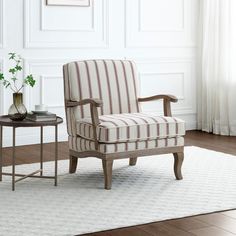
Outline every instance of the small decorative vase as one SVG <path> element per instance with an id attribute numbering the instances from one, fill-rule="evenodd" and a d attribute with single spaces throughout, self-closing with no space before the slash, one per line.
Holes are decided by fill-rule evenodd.
<path id="1" fill-rule="evenodd" d="M 23 103 L 23 94 L 21 93 L 13 93 L 13 103 L 10 107 L 8 111 L 9 118 L 14 121 L 21 121 L 25 119 L 27 114 L 27 110 Z"/>

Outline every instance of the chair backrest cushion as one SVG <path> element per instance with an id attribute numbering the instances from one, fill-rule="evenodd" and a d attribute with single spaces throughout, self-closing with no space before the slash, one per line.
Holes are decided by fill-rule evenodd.
<path id="1" fill-rule="evenodd" d="M 138 95 L 138 87 L 136 66 L 132 61 L 124 60 L 87 60 L 83 61 L 72 62 L 63 66 L 64 77 L 65 97 L 66 100 L 80 101 L 80 100 L 88 98 L 100 98 L 103 102 L 103 107 L 99 109 L 99 114 L 103 115 L 110 114 L 130 113 L 139 112 Z M 90 108 L 88 104 L 84 106 L 71 109 L 70 107 L 67 113 L 67 119 L 79 120 L 80 118 L 90 117 Z"/>

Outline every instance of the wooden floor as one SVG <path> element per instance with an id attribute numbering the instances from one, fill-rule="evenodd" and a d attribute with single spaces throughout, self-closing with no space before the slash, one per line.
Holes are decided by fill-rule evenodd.
<path id="1" fill-rule="evenodd" d="M 153 223 L 137 226 L 97 233 L 87 234 L 89 236 L 195 236 L 229 236 L 236 235 L 236 209 L 235 211 L 231 211 L 211 214 L 191 217 L 180 219 Z M 197 131 L 191 131 L 187 133 L 185 141 L 187 146 L 191 145 L 236 155 L 236 137 L 228 137 L 218 136 Z M 17 164 L 39 162 L 39 145 L 31 145 L 29 146 L 17 147 Z M 45 160 L 46 161 L 52 160 L 54 158 L 53 154 L 54 148 L 53 144 L 45 144 L 44 152 Z M 68 148 L 67 143 L 59 143 L 59 159 L 65 159 L 68 157 Z M 4 165 L 11 165 L 11 149 L 6 147 L 3 151 L 4 159 Z"/>

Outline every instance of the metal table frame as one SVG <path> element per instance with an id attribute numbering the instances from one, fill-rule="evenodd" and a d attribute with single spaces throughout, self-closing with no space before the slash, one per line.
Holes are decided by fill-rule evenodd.
<path id="1" fill-rule="evenodd" d="M 7 117 L 9 116 L 0 116 L 0 183 L 2 180 L 2 175 L 5 175 L 12 176 L 12 191 L 16 190 L 15 189 L 15 185 L 16 183 L 25 179 L 29 177 L 34 178 L 41 178 L 54 179 L 54 185 L 57 186 L 57 182 L 58 162 L 58 124 L 62 123 L 63 119 L 59 117 L 58 116 L 56 121 L 35 122 L 33 121 L 12 121 Z M 16 157 L 15 153 L 16 145 L 16 128 L 22 128 L 25 127 L 40 127 L 40 169 L 37 170 L 29 174 L 21 174 L 15 173 L 15 161 Z M 47 176 L 43 175 L 43 128 L 46 126 L 54 126 L 55 128 L 55 172 L 54 176 Z M 2 150 L 3 140 L 3 126 L 12 127 L 13 130 L 12 135 L 13 142 L 12 149 L 12 173 L 8 173 L 2 172 L 3 162 Z M 21 178 L 16 179 L 17 176 Z M 39 175 L 35 175 L 39 173 L 41 174 Z M 4 119 L 6 120 L 4 123 Z"/>

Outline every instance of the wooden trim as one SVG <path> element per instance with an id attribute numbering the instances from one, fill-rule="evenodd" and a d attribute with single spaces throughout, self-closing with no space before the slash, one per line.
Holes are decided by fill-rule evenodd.
<path id="1" fill-rule="evenodd" d="M 161 95 L 156 95 L 148 97 L 142 98 L 138 98 L 138 101 L 141 102 L 145 102 L 157 100 L 163 99 L 166 100 L 170 100 L 168 101 L 176 103 L 178 101 L 177 97 L 176 97 L 173 95 L 169 95 L 159 94 Z"/>
<path id="2" fill-rule="evenodd" d="M 86 105 L 86 104 L 90 104 L 96 107 L 101 107 L 103 104 L 102 100 L 101 100 L 97 98 L 87 98 L 89 99 L 84 99 L 79 101 L 65 100 L 65 106 L 68 108 L 79 106 Z"/>
<path id="3" fill-rule="evenodd" d="M 103 159 L 107 159 L 105 158 L 106 156 L 106 155 L 97 151 L 90 151 L 78 152 L 70 149 L 69 151 L 70 155 L 71 155 L 78 158 L 97 157 L 95 158 Z"/>
<path id="4" fill-rule="evenodd" d="M 112 160 L 120 159 L 131 158 L 135 156 L 148 156 L 164 154 L 173 153 L 183 152 L 183 146 L 180 146 L 176 147 L 170 147 L 158 148 L 150 149 L 138 150 L 134 151 L 122 152 L 106 154 L 105 157 L 107 159 L 114 159 Z"/>
<path id="5" fill-rule="evenodd" d="M 104 188 L 108 190 L 110 190 L 112 185 L 112 172 L 113 160 L 102 160 L 103 169 L 104 173 Z"/>
<path id="6" fill-rule="evenodd" d="M 129 158 L 129 165 L 131 166 L 135 166 L 137 162 L 137 157 L 131 157 L 133 158 Z"/>
<path id="7" fill-rule="evenodd" d="M 112 169 L 113 161 L 119 159 L 130 158 L 129 164 L 132 166 L 136 164 L 138 155 L 139 156 L 148 156 L 153 155 L 166 154 L 173 153 L 175 159 L 174 166 L 174 172 L 177 180 L 181 180 L 183 178 L 182 176 L 181 169 L 184 158 L 184 146 L 180 146 L 176 147 L 170 147 L 160 148 L 150 149 L 131 151 L 106 154 L 96 151 L 90 151 L 78 152 L 70 149 L 70 156 L 73 156 L 73 158 L 79 158 L 96 157 L 100 159 L 102 159 L 103 167 L 105 182 L 105 189 L 109 190 L 110 188 L 111 190 L 112 180 Z"/>
<path id="8" fill-rule="evenodd" d="M 80 158 L 95 157 L 101 159 L 112 159 L 114 160 L 119 159 L 132 158 L 138 156 L 148 156 L 164 154 L 175 153 L 183 152 L 184 150 L 184 146 L 179 146 L 177 147 L 166 147 L 160 148 L 148 149 L 132 151 L 124 152 L 110 153 L 106 154 L 96 151 L 89 151 L 79 152 L 70 149 L 70 155 Z"/>
<path id="9" fill-rule="evenodd" d="M 177 180 L 179 180 L 183 179 L 182 172 L 181 174 L 181 169 L 184 158 L 184 152 L 181 152 L 177 153 L 173 153 L 174 157 L 174 172 Z"/>
<path id="10" fill-rule="evenodd" d="M 95 147 L 97 151 L 98 149 L 98 143 L 97 130 L 97 126 L 98 126 L 100 122 L 99 120 L 97 107 L 95 107 L 91 102 L 90 106 L 90 110 L 92 122 L 93 130 L 93 136 L 95 143 Z"/>
<path id="11" fill-rule="evenodd" d="M 178 101 L 177 97 L 176 97 L 173 95 L 154 95 L 154 96 L 142 98 L 138 98 L 138 101 L 141 102 L 146 102 L 158 100 L 163 99 L 163 105 L 164 115 L 166 116 L 170 116 L 171 118 L 172 114 L 171 111 L 171 107 L 170 102 L 172 102 L 176 103 Z"/>
<path id="12" fill-rule="evenodd" d="M 77 168 L 78 158 L 71 155 L 70 158 L 69 172 L 70 174 L 75 173 Z"/>
<path id="13" fill-rule="evenodd" d="M 97 108 L 102 106 L 103 104 L 102 100 L 95 98 L 90 98 L 88 99 L 84 99 L 80 101 L 77 101 L 65 100 L 65 104 L 66 108 L 71 108 L 79 106 L 84 106 L 82 105 L 90 104 L 90 111 L 92 122 L 93 129 L 93 133 L 95 144 L 96 151 L 98 148 L 98 144 L 97 131 L 97 127 L 100 123 L 98 115 L 98 110 Z"/>
<path id="14" fill-rule="evenodd" d="M 164 100 L 163 106 L 164 116 L 167 116 L 172 117 L 171 107 L 170 102 L 169 100 Z"/>

